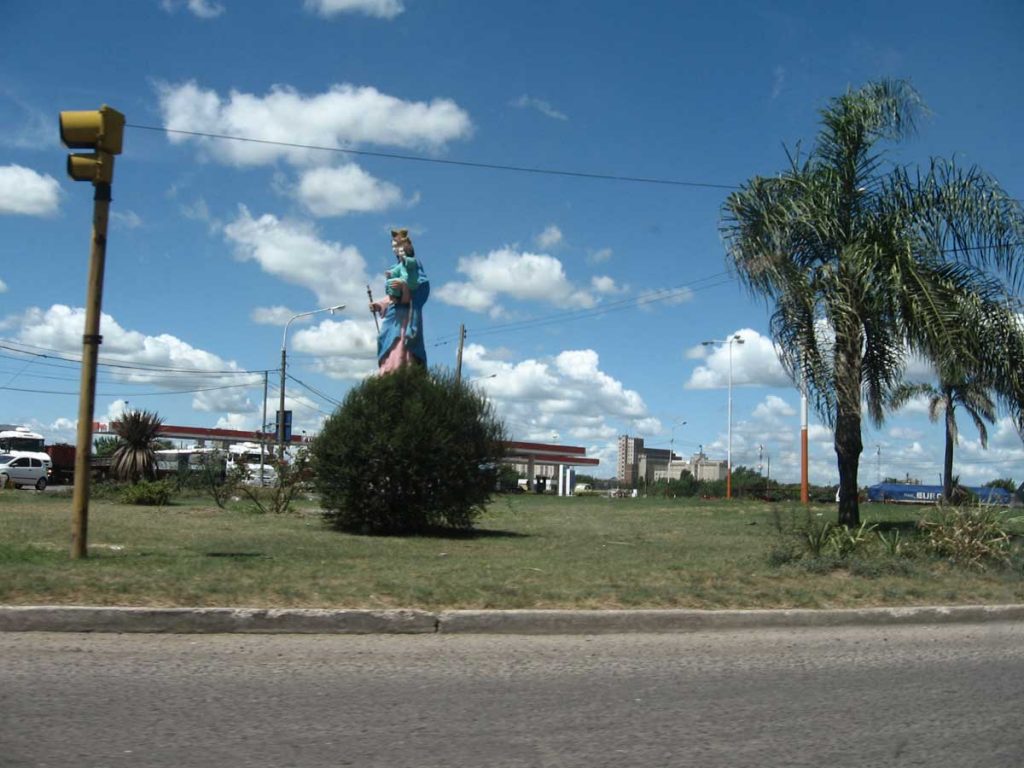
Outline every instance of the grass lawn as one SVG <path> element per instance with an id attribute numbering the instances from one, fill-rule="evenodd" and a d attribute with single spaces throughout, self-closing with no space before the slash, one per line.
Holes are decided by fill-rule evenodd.
<path id="1" fill-rule="evenodd" d="M 835 607 L 975 603 L 1015 603 L 1024 601 L 1024 574 L 1019 556 L 1014 566 L 970 572 L 926 557 L 902 561 L 899 569 L 843 569 L 816 573 L 796 565 L 770 566 L 767 554 L 778 541 L 772 522 L 772 505 L 750 502 L 501 496 L 489 508 L 473 536 L 401 538 L 340 534 L 324 526 L 312 501 L 301 506 L 298 515 L 256 515 L 237 509 L 221 510 L 206 498 L 182 498 L 161 509 L 94 500 L 90 506 L 88 559 L 70 561 L 71 497 L 25 491 L 0 491 L 0 604 L 56 604 L 172 606 L 490 608 L 729 607 Z M 922 509 L 865 504 L 861 513 L 867 521 L 911 525 Z M 834 520 L 835 506 L 815 509 Z"/>

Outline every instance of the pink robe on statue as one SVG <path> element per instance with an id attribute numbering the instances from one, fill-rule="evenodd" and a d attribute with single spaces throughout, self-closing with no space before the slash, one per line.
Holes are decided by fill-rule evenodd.
<path id="1" fill-rule="evenodd" d="M 378 373 L 383 374 L 393 372 L 405 365 L 420 363 L 405 342 L 406 324 L 409 318 L 407 314 L 399 336 L 379 361 Z M 390 302 L 387 298 L 373 302 L 373 306 L 377 307 L 379 313 L 383 315 Z"/>

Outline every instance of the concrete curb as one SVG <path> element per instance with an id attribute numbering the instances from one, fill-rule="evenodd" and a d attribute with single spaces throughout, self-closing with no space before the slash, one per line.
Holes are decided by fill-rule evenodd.
<path id="1" fill-rule="evenodd" d="M 434 613 L 416 610 L 201 608 L 153 608 L 69 606 L 0 606 L 0 632 L 66 632 L 190 634 L 215 633 L 382 634 L 499 634 L 524 635 L 646 633 L 670 633 L 749 629 L 990 623 L 1024 621 L 1024 605 L 940 606 L 825 610 L 805 609 L 753 610 L 457 610 Z"/>
<path id="2" fill-rule="evenodd" d="M 1003 621 L 1024 621 L 1024 605 L 1000 606 L 915 607 L 825 610 L 808 609 L 712 610 L 675 609 L 655 610 L 563 611 L 558 610 L 448 611 L 440 614 L 438 628 L 439 633 L 548 634 L 664 633 L 748 629 L 977 623 Z"/>
<path id="3" fill-rule="evenodd" d="M 0 606 L 0 631 L 12 632 L 31 631 L 56 632 L 159 633 L 183 634 L 210 633 L 384 634 L 435 633 L 437 629 L 437 616 L 423 611 L 407 610 L 258 609 L 246 608 L 152 608 L 65 606 Z"/>

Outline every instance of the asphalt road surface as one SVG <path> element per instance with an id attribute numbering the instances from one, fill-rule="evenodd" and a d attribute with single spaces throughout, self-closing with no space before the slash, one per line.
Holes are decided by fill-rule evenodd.
<path id="1" fill-rule="evenodd" d="M 573 637 L 445 636 L 211 636 L 0 634 L 0 766 L 153 767 L 251 766 L 316 768 L 320 766 L 685 766 L 742 768 L 746 766 L 914 766 L 972 768 L 1024 766 L 1024 624 L 992 624 L 914 628 L 779 630 L 757 632 Z"/>

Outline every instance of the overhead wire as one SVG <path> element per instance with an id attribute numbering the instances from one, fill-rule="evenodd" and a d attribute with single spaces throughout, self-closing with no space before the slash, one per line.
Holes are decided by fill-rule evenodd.
<path id="1" fill-rule="evenodd" d="M 215 370 L 151 365 L 101 361 L 96 364 L 100 367 L 139 371 L 155 374 L 180 374 L 202 376 L 259 375 L 277 370 L 273 369 L 242 370 L 234 369 Z M 81 359 L 56 349 L 38 346 L 12 340 L 0 338 L 0 348 L 19 354 L 69 363 L 74 365 L 57 367 L 76 367 L 81 364 Z M 28 350 L 45 350 L 42 352 L 33 352 Z"/>
<path id="2" fill-rule="evenodd" d="M 467 328 L 467 335 L 471 332 L 476 337 L 519 331 L 554 323 L 597 317 L 606 314 L 650 305 L 685 296 L 689 293 L 714 288 L 729 282 L 727 271 L 723 271 L 688 282 L 649 292 L 645 294 L 603 303 L 593 307 L 564 310 L 521 320 L 516 320 L 485 326 L 478 330 Z M 432 346 L 437 347 L 453 343 L 459 338 L 457 334 L 441 336 Z"/>
<path id="3" fill-rule="evenodd" d="M 253 382 L 182 390 L 168 390 L 156 392 L 146 392 L 116 393 L 96 392 L 97 397 L 140 397 L 173 396 L 228 389 L 247 388 L 255 386 L 261 382 Z M 0 386 L 0 390 L 60 395 L 73 395 L 77 396 L 81 393 L 77 390 L 71 391 L 60 391 L 20 388 L 5 386 Z"/>
<path id="4" fill-rule="evenodd" d="M 737 189 L 736 185 L 662 178 L 631 176 L 615 174 L 502 164 L 489 162 L 459 160 L 394 153 L 288 142 L 225 134 L 185 130 L 131 123 L 126 123 L 125 127 L 169 134 L 249 143 L 295 149 L 341 153 L 350 155 L 490 170 L 636 183 L 700 188 Z"/>
<path id="5" fill-rule="evenodd" d="M 297 378 L 290 374 L 286 374 L 288 379 L 298 384 L 313 394 L 332 405 L 339 406 L 342 402 L 327 395 L 318 389 Z"/>

